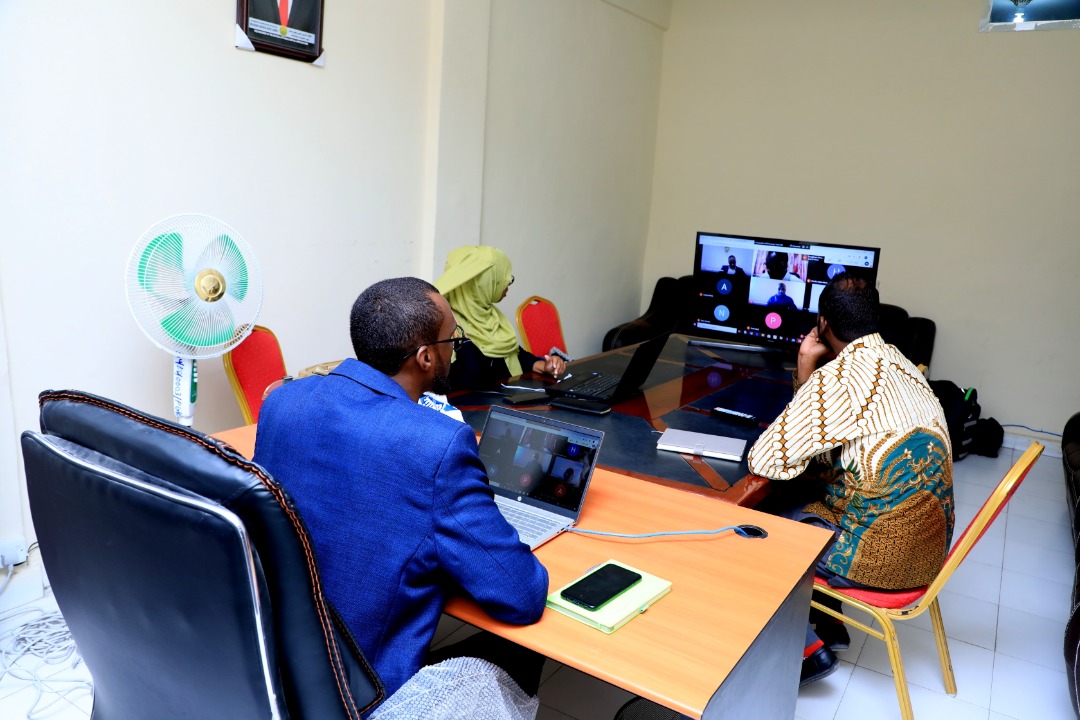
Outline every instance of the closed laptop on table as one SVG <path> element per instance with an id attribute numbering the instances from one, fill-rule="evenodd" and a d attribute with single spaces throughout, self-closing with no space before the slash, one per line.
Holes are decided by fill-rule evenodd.
<path id="1" fill-rule="evenodd" d="M 746 440 L 711 434 L 693 432 L 671 428 L 667 428 L 658 440 L 657 449 L 728 460 L 736 462 L 741 461 L 745 450 Z"/>

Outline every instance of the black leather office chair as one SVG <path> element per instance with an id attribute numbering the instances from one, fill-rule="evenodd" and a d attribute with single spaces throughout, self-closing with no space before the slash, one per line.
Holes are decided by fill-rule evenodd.
<path id="1" fill-rule="evenodd" d="M 41 394 L 41 433 L 27 431 L 22 437 L 30 507 L 43 559 L 57 602 L 96 685 L 92 720 L 168 720 L 174 718 L 282 718 L 314 720 L 354 720 L 383 698 L 383 686 L 321 591 L 311 540 L 289 497 L 264 470 L 240 456 L 229 446 L 197 432 L 92 395 L 71 391 L 48 391 Z"/>
<path id="2" fill-rule="evenodd" d="M 648 309 L 639 317 L 611 328 L 605 335 L 601 344 L 604 351 L 639 343 L 669 332 L 688 332 L 693 328 L 689 327 L 687 320 L 693 301 L 694 289 L 692 276 L 684 276 L 678 279 L 671 277 L 662 277 L 657 280 Z"/>
<path id="3" fill-rule="evenodd" d="M 882 303 L 880 307 L 880 333 L 885 341 L 894 345 L 915 365 L 922 365 L 929 368 L 932 356 L 936 334 L 936 323 L 928 318 L 911 316 L 903 307 Z"/>

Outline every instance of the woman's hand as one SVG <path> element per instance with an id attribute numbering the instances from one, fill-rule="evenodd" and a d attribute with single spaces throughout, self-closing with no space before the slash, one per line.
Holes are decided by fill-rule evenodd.
<path id="1" fill-rule="evenodd" d="M 542 360 L 537 360 L 534 364 L 533 371 L 550 375 L 557 378 L 565 372 L 566 366 L 565 362 L 562 358 L 552 355 L 544 355 Z"/>

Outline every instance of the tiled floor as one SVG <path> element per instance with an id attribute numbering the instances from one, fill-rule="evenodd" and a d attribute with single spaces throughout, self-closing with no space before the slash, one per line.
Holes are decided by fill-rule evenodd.
<path id="1" fill-rule="evenodd" d="M 1069 612 L 1074 563 L 1060 458 L 1044 454 L 1006 510 L 951 581 L 940 599 L 959 690 L 956 698 L 945 695 L 928 617 L 922 617 L 899 629 L 915 716 L 920 720 L 1072 720 L 1075 716 L 1069 703 L 1062 650 L 1064 627 Z M 884 644 L 853 630 L 851 649 L 841 654 L 841 670 L 800 692 L 796 713 L 799 720 L 900 718 Z M 549 660 L 540 692 L 540 720 L 609 720 L 631 694 Z M 964 527 L 1019 452 L 1003 448 L 1000 458 L 968 457 L 954 466 L 958 527 Z M 24 718 L 38 695 L 32 685 L 9 675 L 0 679 L 0 719 Z M 42 704 L 57 698 L 48 692 L 72 687 L 66 679 L 85 677 L 85 668 L 22 661 L 26 665 L 41 665 Z M 90 696 L 81 692 L 59 699 L 50 710 L 37 716 L 51 720 L 84 720 L 89 716 Z M 447 618 L 440 628 L 439 639 L 448 643 L 470 630 Z M 4 621 L 5 612 L 0 609 L 0 652 L 11 639 L 3 633 L 29 616 Z M 25 607 L 55 607 L 48 596 Z"/>
<path id="2" fill-rule="evenodd" d="M 17 720 L 31 717 L 41 720 L 85 720 L 89 718 L 92 701 L 89 672 L 75 653 L 64 657 L 50 657 L 43 652 L 36 654 L 24 652 L 29 645 L 43 650 L 44 644 L 32 634 L 26 624 L 47 622 L 51 617 L 55 626 L 44 630 L 63 632 L 64 627 L 51 594 L 42 595 L 40 569 L 32 563 L 18 571 L 0 601 L 0 647 L 0 719 Z M 12 607 L 11 595 L 28 595 L 38 599 Z"/>

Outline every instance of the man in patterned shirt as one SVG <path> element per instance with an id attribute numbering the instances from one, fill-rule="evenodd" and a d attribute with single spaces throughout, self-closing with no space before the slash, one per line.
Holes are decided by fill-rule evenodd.
<path id="1" fill-rule="evenodd" d="M 952 462 L 946 423 L 940 404 L 917 367 L 878 334 L 878 293 L 871 283 L 856 273 L 840 273 L 830 281 L 820 296 L 818 322 L 801 344 L 794 376 L 795 396 L 782 413 L 758 439 L 747 456 L 750 472 L 777 480 L 794 480 L 800 486 L 787 489 L 787 506 L 778 505 L 774 512 L 833 530 L 836 538 L 816 568 L 831 586 L 902 589 L 926 586 L 940 570 L 950 544 L 953 525 Z M 828 675 L 839 667 L 835 652 L 847 648 L 849 640 L 843 625 L 820 612 L 816 627 L 808 626 L 801 680 L 803 685 Z"/>

